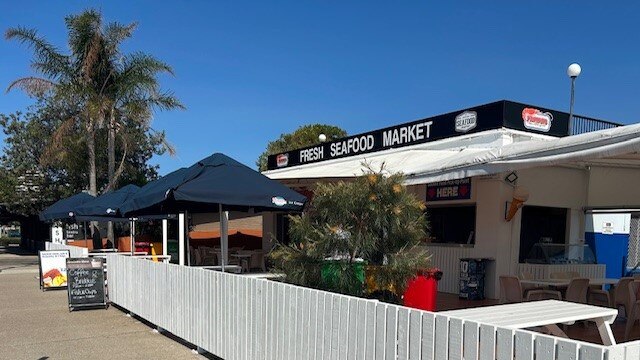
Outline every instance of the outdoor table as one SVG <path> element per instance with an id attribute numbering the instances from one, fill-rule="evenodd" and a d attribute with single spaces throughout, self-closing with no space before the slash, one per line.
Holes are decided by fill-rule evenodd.
<path id="1" fill-rule="evenodd" d="M 554 336 L 568 337 L 556 324 L 562 323 L 574 324 L 574 322 L 587 320 L 595 322 L 604 345 L 614 345 L 616 342 L 610 327 L 618 314 L 618 310 L 584 304 L 553 300 L 537 301 L 491 306 L 440 312 L 446 315 L 467 320 L 513 329 L 520 329 L 536 327 L 546 327 Z"/>
<path id="2" fill-rule="evenodd" d="M 241 273 L 242 269 L 240 266 L 236 265 L 225 265 L 225 272 L 234 273 Z M 194 267 L 201 268 L 211 270 L 220 271 L 222 270 L 222 266 L 217 265 L 215 266 L 191 266 Z"/>
<path id="3" fill-rule="evenodd" d="M 250 262 L 250 261 L 252 254 L 250 253 L 236 253 L 234 254 L 230 254 L 231 257 L 237 258 L 239 263 L 244 270 L 245 268 L 245 263 L 246 265 L 246 272 L 249 272 Z"/>

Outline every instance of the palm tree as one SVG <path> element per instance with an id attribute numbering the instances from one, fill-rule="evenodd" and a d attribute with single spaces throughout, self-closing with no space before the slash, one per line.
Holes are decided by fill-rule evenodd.
<path id="1" fill-rule="evenodd" d="M 107 190 L 115 186 L 122 172 L 128 146 L 126 132 L 128 122 L 133 122 L 143 126 L 147 131 L 156 132 L 150 126 L 150 122 L 154 109 L 163 110 L 169 110 L 177 108 L 184 109 L 184 107 L 173 94 L 160 91 L 157 77 L 161 73 L 173 74 L 171 67 L 149 55 L 140 52 L 122 56 L 121 60 L 115 61 L 115 69 L 113 73 L 113 80 L 105 91 L 108 95 L 110 106 L 109 112 L 110 116 L 108 126 L 108 166 L 109 182 L 107 186 Z M 123 152 L 117 170 L 115 166 L 115 143 L 117 134 L 121 135 Z M 174 148 L 162 138 L 164 146 L 172 156 L 175 152 Z"/>
<path id="2" fill-rule="evenodd" d="M 68 42 L 71 53 L 67 55 L 61 53 L 34 30 L 21 27 L 7 29 L 6 39 L 14 39 L 31 47 L 35 53 L 32 66 L 41 76 L 33 76 L 17 79 L 7 89 L 20 88 L 35 97 L 47 96 L 81 106 L 83 110 L 63 123 L 58 130 L 54 139 L 64 138 L 79 121 L 85 131 L 89 163 L 89 188 L 93 196 L 97 194 L 95 162 L 95 131 L 106 126 L 108 130 L 108 182 L 105 192 L 114 187 L 122 171 L 122 165 L 126 156 L 127 140 L 126 125 L 128 120 L 143 124 L 148 131 L 155 132 L 149 125 L 154 110 L 167 110 L 184 107 L 172 93 L 160 91 L 158 76 L 162 73 L 174 74 L 170 66 L 145 53 L 122 54 L 120 49 L 122 42 L 130 38 L 137 27 L 135 23 L 125 25 L 115 22 L 104 25 L 102 16 L 97 10 L 87 10 L 78 15 L 66 16 L 65 21 L 68 31 Z M 118 171 L 115 166 L 116 134 L 121 134 L 123 154 Z M 174 149 L 165 141 L 165 148 L 173 155 Z M 54 142 L 51 146 L 55 153 L 58 143 Z"/>
<path id="3" fill-rule="evenodd" d="M 16 40 L 29 46 L 33 51 L 34 58 L 31 66 L 41 76 L 30 76 L 17 79 L 10 84 L 7 91 L 19 87 L 32 97 L 44 97 L 58 101 L 76 105 L 80 110 L 65 120 L 55 132 L 49 153 L 56 152 L 61 145 L 61 141 L 55 141 L 62 139 L 77 126 L 82 129 L 86 144 L 89 167 L 89 192 L 93 195 L 97 195 L 95 138 L 97 129 L 104 125 L 105 111 L 99 100 L 102 86 L 108 79 L 111 71 L 109 62 L 104 58 L 104 41 L 96 30 L 100 28 L 101 20 L 99 13 L 90 9 L 78 15 L 68 16 L 65 20 L 68 31 L 68 41 L 71 53 L 67 55 L 59 52 L 57 48 L 38 35 L 36 30 L 22 27 L 9 28 L 4 36 L 9 40 Z"/>
<path id="4" fill-rule="evenodd" d="M 57 153 L 63 145 L 62 139 L 78 126 L 84 130 L 89 166 L 89 189 L 91 194 L 97 195 L 96 170 L 96 131 L 107 126 L 108 180 L 104 193 L 115 187 L 122 172 L 127 155 L 128 140 L 127 125 L 133 122 L 147 131 L 155 132 L 149 125 L 154 109 L 165 110 L 184 107 L 175 96 L 168 92 L 161 92 L 157 78 L 162 73 L 174 74 L 170 66 L 145 53 L 122 54 L 120 49 L 122 42 L 131 37 L 137 25 L 133 23 L 126 25 L 115 22 L 104 25 L 102 15 L 96 10 L 87 10 L 80 14 L 67 16 L 65 20 L 68 32 L 69 55 L 64 55 L 33 30 L 24 28 L 10 28 L 6 33 L 6 39 L 15 39 L 30 46 L 34 52 L 32 66 L 42 77 L 31 76 L 19 79 L 10 84 L 8 91 L 17 87 L 36 97 L 47 96 L 79 106 L 83 110 L 62 123 L 54 135 L 54 140 L 46 154 Z M 123 150 L 119 166 L 116 170 L 116 138 L 119 134 Z M 174 150 L 160 134 L 166 149 L 173 155 Z M 113 240 L 112 224 L 109 222 L 109 238 Z"/>

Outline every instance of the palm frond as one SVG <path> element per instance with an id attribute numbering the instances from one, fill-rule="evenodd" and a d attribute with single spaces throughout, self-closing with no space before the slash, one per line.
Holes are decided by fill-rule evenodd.
<path id="1" fill-rule="evenodd" d="M 132 23 L 127 25 L 116 22 L 111 22 L 105 27 L 104 32 L 104 36 L 106 41 L 106 45 L 109 53 L 114 55 L 118 53 L 118 49 L 120 44 L 125 40 L 132 37 L 133 33 L 137 27 L 137 22 Z"/>
<path id="2" fill-rule="evenodd" d="M 24 44 L 33 49 L 36 63 L 39 65 L 35 68 L 47 77 L 57 78 L 63 75 L 69 75 L 69 60 L 68 56 L 61 54 L 56 47 L 49 43 L 42 37 L 38 36 L 36 29 L 30 29 L 23 27 L 18 27 L 14 28 L 9 28 L 5 33 L 6 40 L 16 40 L 22 44 Z"/>
<path id="3" fill-rule="evenodd" d="M 6 90 L 7 93 L 14 88 L 19 88 L 26 92 L 29 96 L 37 97 L 41 96 L 50 91 L 56 86 L 56 83 L 47 79 L 35 77 L 25 77 L 12 81 Z"/>
<path id="4" fill-rule="evenodd" d="M 76 118 L 71 117 L 66 120 L 56 129 L 51 138 L 50 142 L 44 151 L 41 158 L 39 159 L 41 164 L 46 165 L 53 163 L 53 162 L 62 160 L 67 154 L 64 144 L 64 142 L 73 131 L 76 123 Z"/>

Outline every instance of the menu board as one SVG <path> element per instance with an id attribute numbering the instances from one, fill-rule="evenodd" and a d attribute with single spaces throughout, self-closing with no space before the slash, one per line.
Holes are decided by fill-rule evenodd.
<path id="1" fill-rule="evenodd" d="M 80 307 L 88 307 L 107 306 L 106 297 L 103 258 L 68 258 L 66 264 L 67 264 L 68 284 L 68 298 L 70 311 Z"/>
<path id="2" fill-rule="evenodd" d="M 67 287 L 67 280 L 66 259 L 70 256 L 68 250 L 44 250 L 39 252 L 39 264 L 40 284 L 40 288 L 44 290 Z"/>

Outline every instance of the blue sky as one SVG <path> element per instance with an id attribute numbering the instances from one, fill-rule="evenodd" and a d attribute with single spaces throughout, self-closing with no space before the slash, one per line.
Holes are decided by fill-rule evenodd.
<path id="1" fill-rule="evenodd" d="M 176 76 L 162 78 L 163 88 L 173 90 L 189 109 L 155 114 L 153 127 L 166 130 L 179 155 L 154 157 L 153 162 L 161 165 L 161 175 L 192 163 L 214 152 L 223 152 L 251 166 L 269 141 L 306 123 L 328 123 L 340 126 L 353 134 L 497 100 L 509 99 L 567 111 L 570 85 L 566 72 L 567 65 L 576 60 L 584 69 L 577 81 L 575 113 L 626 123 L 638 122 L 640 31 L 636 25 L 640 4 L 633 2 L 617 8 L 604 2 L 513 1 L 467 2 L 404 1 L 399 2 L 361 1 L 188 1 L 65 1 L 9 1 L 0 3 L 0 28 L 20 25 L 35 28 L 62 49 L 66 49 L 63 16 L 91 7 L 101 9 L 106 20 L 126 23 L 137 21 L 140 27 L 124 49 L 148 52 L 173 65 Z M 4 88 L 15 78 L 32 74 L 29 65 L 32 53 L 22 45 L 0 39 L 0 88 Z M 7 113 L 26 108 L 33 101 L 16 90 L 8 94 L 0 93 L 0 112 Z"/>

